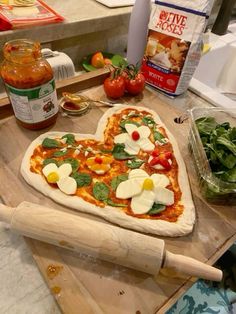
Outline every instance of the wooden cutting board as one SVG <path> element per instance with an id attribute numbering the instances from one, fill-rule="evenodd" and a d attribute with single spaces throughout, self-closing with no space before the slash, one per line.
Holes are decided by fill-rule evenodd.
<path id="1" fill-rule="evenodd" d="M 75 313 L 138 314 L 163 313 L 191 286 L 195 279 L 185 277 L 179 274 L 174 274 L 168 270 L 164 270 L 155 278 L 146 274 L 106 262 L 101 261 L 93 257 L 75 253 L 33 240 L 26 239 L 35 260 L 45 280 L 55 297 L 63 313 L 71 314 Z M 153 93 L 146 90 L 142 96 L 131 98 L 123 98 L 122 103 L 143 105 L 156 111 L 169 129 L 174 134 L 186 163 L 191 184 L 192 192 L 197 214 L 197 220 L 193 233 L 185 237 L 173 238 L 165 238 L 167 249 L 173 252 L 187 255 L 212 265 L 231 245 L 236 239 L 236 207 L 218 206 L 213 206 L 206 203 L 200 195 L 192 161 L 188 149 L 188 137 L 189 127 L 188 123 L 176 124 L 173 119 L 181 114 L 172 107 L 163 102 Z M 29 131 L 18 126 L 15 121 L 14 116 L 0 123 L 0 141 L 1 145 L 0 156 L 0 194 L 4 202 L 10 206 L 17 206 L 20 202 L 25 200 L 56 208 L 66 211 L 71 209 L 62 207 L 32 188 L 22 178 L 19 171 L 21 161 L 25 151 L 30 142 L 40 134 L 49 130 L 38 131 Z M 60 115 L 56 123 L 50 130 L 86 133 L 94 133 L 98 122 L 106 108 L 94 108 L 87 114 L 80 117 L 64 117 Z M 106 74 L 101 71 L 94 74 L 90 73 L 77 79 L 68 80 L 58 85 L 58 93 L 65 91 L 76 91 L 90 87 L 85 93 L 91 97 L 105 99 L 103 88 L 99 86 Z M 77 212 L 80 215 L 99 220 L 99 218 Z M 7 99 L 1 103 L 7 108 Z"/>

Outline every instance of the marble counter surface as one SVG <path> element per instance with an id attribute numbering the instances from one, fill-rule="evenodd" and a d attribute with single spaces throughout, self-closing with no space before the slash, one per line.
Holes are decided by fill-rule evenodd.
<path id="1" fill-rule="evenodd" d="M 0 288 L 0 314 L 59 314 L 60 310 L 51 293 L 43 279 L 32 257 L 31 253 L 22 236 L 13 233 L 6 227 L 8 226 L 0 222 L 0 277 L 1 281 Z M 205 106 L 209 105 L 207 102 L 190 92 L 176 98 L 172 99 L 160 94 L 154 90 L 161 99 L 166 102 L 184 112 L 194 106 Z"/>
<path id="2" fill-rule="evenodd" d="M 21 236 L 14 234 L 2 223 L 0 223 L 0 276 L 1 280 L 0 291 L 0 314 L 54 314 L 61 313 L 55 301 L 37 268 L 30 251 L 24 240 Z"/>

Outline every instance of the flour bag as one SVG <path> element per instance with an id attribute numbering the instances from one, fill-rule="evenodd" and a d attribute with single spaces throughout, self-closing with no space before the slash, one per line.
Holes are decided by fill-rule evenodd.
<path id="1" fill-rule="evenodd" d="M 205 29 L 208 17 L 213 4 L 213 0 L 174 0 L 158 1 L 156 0 L 150 16 L 148 35 L 146 49 L 142 64 L 142 71 L 145 76 L 147 83 L 157 88 L 163 92 L 171 96 L 176 96 L 181 94 L 187 90 L 189 83 L 200 60 L 201 54 L 202 35 Z"/>

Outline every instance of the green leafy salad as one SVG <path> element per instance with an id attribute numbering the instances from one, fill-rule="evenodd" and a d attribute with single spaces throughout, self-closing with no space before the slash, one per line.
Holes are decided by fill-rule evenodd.
<path id="1" fill-rule="evenodd" d="M 236 188 L 236 127 L 231 127 L 229 122 L 225 122 L 220 124 L 216 121 L 214 117 L 205 117 L 195 120 L 203 145 L 205 151 L 212 171 L 214 175 L 223 181 L 228 183 L 232 183 L 232 187 Z"/>

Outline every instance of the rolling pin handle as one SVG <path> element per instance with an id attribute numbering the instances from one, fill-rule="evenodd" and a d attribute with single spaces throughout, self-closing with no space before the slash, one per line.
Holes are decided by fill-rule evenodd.
<path id="1" fill-rule="evenodd" d="M 171 268 L 182 273 L 193 276 L 198 277 L 209 280 L 216 281 L 221 281 L 222 279 L 223 274 L 221 270 L 201 262 L 197 260 L 187 256 L 180 255 L 174 254 L 166 250 L 165 255 L 164 267 Z"/>
<path id="2" fill-rule="evenodd" d="M 6 206 L 7 205 L 1 204 L 0 205 L 0 221 L 5 222 L 9 224 L 11 224 L 12 217 L 14 212 L 14 208 Z"/>

